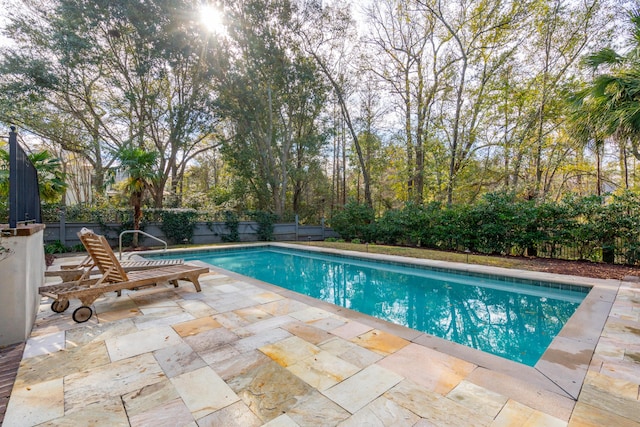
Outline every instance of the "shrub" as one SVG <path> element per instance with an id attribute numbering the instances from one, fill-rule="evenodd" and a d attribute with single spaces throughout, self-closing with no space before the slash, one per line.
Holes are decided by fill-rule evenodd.
<path id="1" fill-rule="evenodd" d="M 231 211 L 225 211 L 224 214 L 225 221 L 225 225 L 230 234 L 221 234 L 221 238 L 223 242 L 240 242 L 239 233 L 239 220 L 238 215 Z"/>
<path id="2" fill-rule="evenodd" d="M 434 225 L 433 233 L 439 248 L 446 250 L 464 250 L 468 249 L 475 252 L 477 245 L 477 235 L 474 221 L 471 212 L 471 208 L 466 205 L 452 205 L 441 210 L 438 220 Z"/>
<path id="3" fill-rule="evenodd" d="M 71 247 L 71 252 L 85 252 L 86 250 L 86 249 L 82 243 L 78 244 L 77 244 Z"/>
<path id="4" fill-rule="evenodd" d="M 404 244 L 419 245 L 423 244 L 429 245 L 428 239 L 430 225 L 428 216 L 422 206 L 411 203 L 407 203 L 402 210 L 388 210 L 376 223 L 374 240 L 389 244 Z"/>
<path id="5" fill-rule="evenodd" d="M 166 237 L 176 243 L 191 242 L 198 215 L 196 211 L 190 210 L 165 210 L 161 212 L 162 222 L 160 226 Z"/>
<path id="6" fill-rule="evenodd" d="M 59 240 L 54 241 L 56 242 L 45 244 L 44 246 L 44 250 L 46 254 L 65 253 L 70 251 L 70 249 L 66 246 Z"/>
<path id="7" fill-rule="evenodd" d="M 570 195 L 564 198 L 562 204 L 571 220 L 568 225 L 566 246 L 575 246 L 578 258 L 584 260 L 598 260 L 601 250 L 601 246 L 599 226 L 596 221 L 603 216 L 601 212 L 603 200 L 601 196 L 595 196 L 577 197 L 574 195 Z"/>
<path id="8" fill-rule="evenodd" d="M 402 242 L 406 239 L 407 233 L 407 228 L 404 222 L 404 216 L 402 210 L 388 210 L 380 217 L 376 223 L 374 240 L 387 244 L 397 244 Z"/>
<path id="9" fill-rule="evenodd" d="M 552 202 L 538 205 L 536 209 L 536 215 L 535 226 L 537 234 L 534 238 L 533 244 L 536 249 L 536 253 L 529 253 L 529 255 L 537 255 L 537 251 L 541 252 L 546 256 L 554 258 L 558 255 L 563 246 L 570 244 L 573 245 L 570 238 L 570 231 L 573 226 L 573 220 L 565 206 L 561 204 Z"/>
<path id="10" fill-rule="evenodd" d="M 258 227 L 256 231 L 257 235 L 259 241 L 274 241 L 274 234 L 273 236 L 274 229 L 273 225 L 277 219 L 277 215 L 269 212 L 263 211 L 253 211 L 249 213 L 249 214 L 253 220 L 258 223 Z"/>
<path id="11" fill-rule="evenodd" d="M 484 196 L 481 202 L 472 207 L 470 214 L 472 223 L 468 224 L 475 229 L 477 238 L 477 245 L 476 249 L 481 252 L 493 254 L 504 254 L 508 253 L 514 243 L 513 238 L 516 233 L 523 231 L 517 222 L 516 208 L 513 194 L 499 193 L 489 193 Z"/>
<path id="12" fill-rule="evenodd" d="M 424 247 L 435 248 L 440 248 L 442 237 L 437 230 L 444 227 L 444 232 L 440 229 L 440 233 L 450 235 L 448 228 L 454 224 L 443 223 L 443 210 L 442 205 L 438 202 L 433 202 L 425 206 L 421 206 L 413 204 L 408 204 L 403 213 L 408 231 L 409 243 Z"/>
<path id="13" fill-rule="evenodd" d="M 347 240 L 360 239 L 364 241 L 370 241 L 374 234 L 374 223 L 375 217 L 373 208 L 365 204 L 361 204 L 354 202 L 350 202 L 345 205 L 344 210 L 336 213 L 332 218 L 330 222 L 332 227 L 343 239 Z"/>
<path id="14" fill-rule="evenodd" d="M 614 263 L 617 256 L 621 262 L 632 265 L 638 261 L 638 246 L 640 242 L 640 196 L 630 191 L 612 196 L 610 202 L 603 206 L 596 221 L 596 230 L 602 245 L 602 256 L 604 262 Z"/>

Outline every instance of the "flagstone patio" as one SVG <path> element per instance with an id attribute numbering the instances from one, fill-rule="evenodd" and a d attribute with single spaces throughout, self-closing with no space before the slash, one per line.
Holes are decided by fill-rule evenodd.
<path id="1" fill-rule="evenodd" d="M 193 286 L 162 286 L 105 296 L 94 302 L 95 314 L 87 323 L 77 324 L 70 318 L 77 301 L 63 314 L 52 313 L 49 299 L 43 299 L 33 332 L 27 343 L 3 422 L 7 427 L 79 425 L 132 426 L 364 426 L 563 426 L 594 425 L 640 426 L 640 285 L 632 282 L 609 282 L 613 297 L 607 304 L 597 299 L 583 305 L 576 321 L 567 326 L 535 369 L 489 355 L 235 274 L 214 269 L 201 279 L 202 292 L 196 293 Z M 593 326 L 587 319 L 601 315 L 605 326 Z"/>

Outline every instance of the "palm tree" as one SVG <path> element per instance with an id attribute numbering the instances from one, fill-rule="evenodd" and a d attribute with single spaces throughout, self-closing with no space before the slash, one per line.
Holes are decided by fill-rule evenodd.
<path id="1" fill-rule="evenodd" d="M 149 189 L 158 176 L 156 169 L 156 161 L 159 153 L 152 151 L 145 151 L 143 148 L 125 146 L 115 153 L 120 162 L 119 170 L 127 174 L 124 184 L 124 188 L 129 197 L 130 203 L 134 210 L 133 225 L 133 230 L 139 230 L 142 216 L 142 211 L 141 207 L 145 191 Z M 134 233 L 133 244 L 134 247 L 138 245 L 138 234 Z"/>
<path id="2" fill-rule="evenodd" d="M 42 201 L 51 203 L 59 201 L 66 190 L 67 186 L 65 179 L 66 177 L 60 159 L 56 158 L 49 151 L 45 150 L 40 152 L 30 153 L 27 156 L 37 172 L 38 176 L 39 196 Z M 8 151 L 0 149 L 0 196 L 8 196 L 9 188 L 9 155 Z"/>
<path id="3" fill-rule="evenodd" d="M 570 113 L 568 123 L 568 131 L 577 142 L 583 146 L 589 147 L 596 155 L 596 193 L 599 197 L 602 193 L 602 173 L 601 169 L 602 163 L 602 156 L 606 134 L 602 126 L 598 123 L 600 114 L 599 107 L 595 106 L 592 99 L 587 97 L 574 96 L 570 98 Z"/>
<path id="4" fill-rule="evenodd" d="M 640 160 L 639 144 L 640 140 L 640 9 L 636 9 L 629 12 L 632 29 L 629 39 L 629 50 L 622 55 L 610 48 L 603 49 L 587 57 L 584 62 L 593 69 L 594 73 L 600 70 L 604 71 L 593 78 L 584 89 L 577 94 L 576 99 L 584 105 L 588 110 L 594 125 L 606 136 L 613 136 L 626 139 L 631 143 L 631 149 L 634 156 Z"/>

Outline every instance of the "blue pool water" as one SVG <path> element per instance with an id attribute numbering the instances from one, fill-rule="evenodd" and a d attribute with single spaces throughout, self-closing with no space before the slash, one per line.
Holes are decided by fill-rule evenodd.
<path id="1" fill-rule="evenodd" d="M 198 260 L 347 308 L 531 366 L 535 365 L 551 342 L 585 297 L 589 288 L 545 283 L 518 282 L 496 276 L 463 274 L 449 270 L 435 270 L 407 264 L 388 263 L 355 258 L 329 255 L 310 251 L 285 249 L 268 247 L 194 252 L 174 256 L 186 260 Z"/>

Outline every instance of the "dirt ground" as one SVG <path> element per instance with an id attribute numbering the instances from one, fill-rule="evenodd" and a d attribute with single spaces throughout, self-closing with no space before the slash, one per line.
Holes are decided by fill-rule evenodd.
<path id="1" fill-rule="evenodd" d="M 640 276 L 640 267 L 607 264 L 582 261 L 573 261 L 555 260 L 540 258 L 529 258 L 524 261 L 524 265 L 518 267 L 533 270 L 554 273 L 581 276 L 604 279 L 622 279 L 627 276 Z"/>

